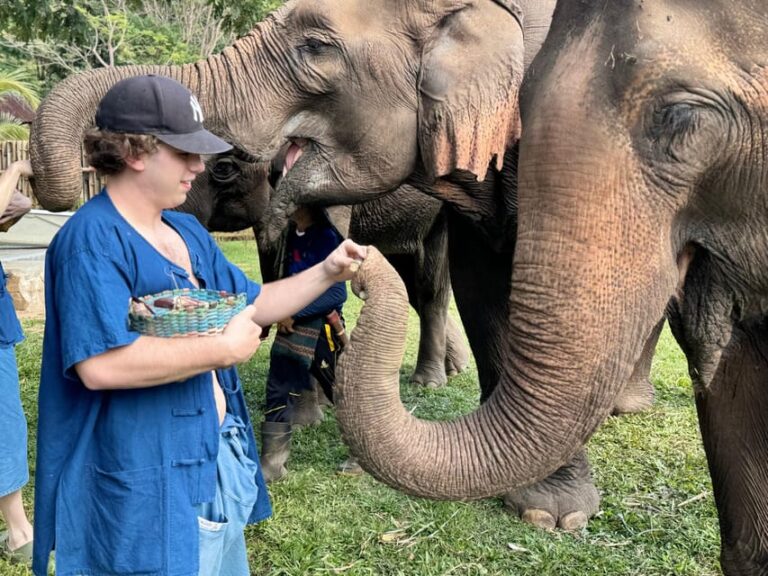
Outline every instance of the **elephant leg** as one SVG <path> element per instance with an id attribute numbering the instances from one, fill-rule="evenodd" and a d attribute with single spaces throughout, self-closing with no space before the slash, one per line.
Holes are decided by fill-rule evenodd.
<path id="1" fill-rule="evenodd" d="M 416 366 L 410 380 L 413 383 L 436 388 L 444 385 L 447 381 L 445 365 L 446 353 L 446 334 L 447 302 L 442 309 L 430 298 L 428 293 L 422 294 L 421 274 L 420 270 L 423 265 L 423 256 L 403 255 L 395 256 L 387 255 L 387 258 L 402 278 L 408 294 L 409 302 L 419 316 L 420 326 L 420 338 Z"/>
<path id="2" fill-rule="evenodd" d="M 456 375 L 464 371 L 468 367 L 470 354 L 462 329 L 449 315 L 446 322 L 446 346 L 445 369 L 448 377 Z"/>
<path id="3" fill-rule="evenodd" d="M 469 351 L 458 327 L 448 316 L 448 308 L 451 297 L 450 280 L 448 265 L 448 242 L 446 216 L 441 212 L 424 240 L 420 263 L 416 269 L 415 295 L 420 313 L 422 334 L 419 353 L 420 362 L 411 380 L 415 383 L 431 387 L 445 383 L 447 376 L 456 374 L 466 369 L 469 357 Z M 443 376 L 442 382 L 436 380 L 434 376 Z"/>
<path id="4" fill-rule="evenodd" d="M 416 367 L 411 377 L 411 382 L 429 387 L 440 387 L 446 383 L 448 377 L 464 371 L 469 363 L 469 352 L 461 328 L 449 317 L 447 312 L 451 296 L 451 289 L 448 258 L 448 232 L 445 214 L 441 213 L 435 220 L 430 230 L 424 238 L 421 249 L 411 254 L 391 254 L 385 255 L 405 283 L 410 305 L 418 312 L 420 323 L 420 338 Z"/>
<path id="5" fill-rule="evenodd" d="M 735 325 L 727 347 L 722 351 L 711 383 L 706 387 L 696 386 L 696 402 L 705 451 L 707 456 L 720 523 L 721 537 L 721 562 L 725 576 L 768 575 L 768 524 L 766 518 L 768 507 L 768 337 L 764 322 L 749 327 Z M 700 370 L 694 367 L 691 371 L 694 377 Z"/>
<path id="6" fill-rule="evenodd" d="M 641 412 L 651 407 L 654 401 L 655 391 L 650 378 L 650 371 L 655 350 L 666 319 L 662 318 L 653 330 L 643 349 L 642 353 L 628 381 L 616 399 L 612 414 L 616 415 Z"/>
<path id="7" fill-rule="evenodd" d="M 560 468 L 548 477 L 530 486 L 505 495 L 503 499 L 506 507 L 521 517 L 524 521 L 541 528 L 552 529 L 557 527 L 567 530 L 579 530 L 586 526 L 589 518 L 598 511 L 599 497 L 591 477 L 589 464 L 585 450 L 581 449 L 570 462 Z"/>
<path id="8" fill-rule="evenodd" d="M 513 251 L 497 251 L 474 225 L 462 216 L 448 211 L 449 247 L 449 270 L 454 298 L 476 362 L 481 393 L 481 402 L 488 398 L 498 382 L 503 364 L 502 348 L 508 339 L 509 304 Z"/>

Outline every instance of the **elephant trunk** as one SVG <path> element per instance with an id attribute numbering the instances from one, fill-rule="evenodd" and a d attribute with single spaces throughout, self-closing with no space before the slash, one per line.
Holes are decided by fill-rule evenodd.
<path id="1" fill-rule="evenodd" d="M 584 81 L 572 76 L 565 81 L 569 89 L 551 91 L 546 95 L 530 93 L 531 111 L 524 119 L 526 130 L 521 146 L 518 233 L 513 269 L 506 341 L 500 344 L 504 361 L 499 384 L 489 399 L 474 412 L 449 422 L 422 422 L 406 411 L 399 399 L 398 373 L 405 335 L 400 312 L 406 305 L 404 296 L 394 301 L 393 276 L 380 272 L 376 259 L 363 265 L 361 279 L 368 297 L 349 345 L 340 362 L 338 420 L 353 453 L 373 476 L 410 494 L 441 499 L 474 499 L 507 493 L 545 477 L 569 460 L 611 411 L 619 391 L 630 376 L 646 343 L 680 281 L 672 223 L 642 193 L 644 182 L 631 161 L 631 143 L 609 138 L 611 124 L 588 118 L 569 134 L 562 134 L 557 127 L 573 121 Z M 588 149 L 578 143 L 591 142 Z"/>
<path id="2" fill-rule="evenodd" d="M 108 68 L 72 77 L 59 84 L 40 105 L 31 128 L 30 152 L 34 175 L 33 183 L 35 195 L 46 210 L 59 211 L 73 208 L 80 197 L 82 185 L 81 147 L 85 130 L 93 125 L 95 112 L 98 102 L 113 84 L 124 77 L 150 73 L 161 73 L 157 67 L 131 67 L 122 69 Z"/>
<path id="3" fill-rule="evenodd" d="M 405 408 L 399 398 L 399 370 L 404 351 L 408 300 L 400 278 L 379 253 L 371 249 L 352 286 L 355 291 L 365 291 L 366 299 L 349 345 L 340 358 L 335 392 L 337 417 L 345 441 L 365 469 L 378 479 L 407 493 L 430 498 L 465 500 L 498 495 L 540 479 L 567 461 L 612 407 L 607 393 L 597 406 L 582 379 L 561 387 L 558 370 L 549 371 L 546 363 L 527 358 L 539 373 L 527 373 L 528 381 L 511 381 L 508 374 L 491 397 L 474 412 L 448 422 L 431 422 L 418 419 Z"/>
<path id="4" fill-rule="evenodd" d="M 337 416 L 345 441 L 367 471 L 378 479 L 409 494 L 440 499 L 477 499 L 506 493 L 545 477 L 569 460 L 611 411 L 617 394 L 628 379 L 656 322 L 661 316 L 670 292 L 652 286 L 635 292 L 628 277 L 625 282 L 606 275 L 598 263 L 608 256 L 598 250 L 590 264 L 582 247 L 554 254 L 563 258 L 556 264 L 544 262 L 540 246 L 548 244 L 523 228 L 518 245 L 519 255 L 514 269 L 509 329 L 510 341 L 502 346 L 506 360 L 498 388 L 476 411 L 448 422 L 422 421 L 407 411 L 399 398 L 399 372 L 405 345 L 407 296 L 398 276 L 373 249 L 358 273 L 352 288 L 365 290 L 367 297 L 347 350 L 341 356 L 337 377 Z M 638 320 L 628 331 L 622 323 L 632 315 Z M 612 312 L 602 307 L 604 302 L 618 303 Z"/>
<path id="5" fill-rule="evenodd" d="M 256 156 L 270 159 L 277 150 L 281 137 L 275 120 L 263 111 L 271 105 L 267 98 L 257 93 L 258 88 L 270 80 L 269 68 L 274 49 L 266 50 L 275 23 L 271 17 L 221 53 L 195 63 L 181 66 L 126 66 L 93 70 L 74 75 L 59 83 L 38 108 L 31 132 L 30 151 L 34 174 L 33 183 L 35 194 L 43 207 L 54 212 L 72 208 L 79 200 L 82 188 L 81 147 L 85 131 L 93 125 L 98 102 L 109 89 L 120 80 L 134 75 L 153 74 L 168 76 L 187 86 L 197 97 L 204 112 L 206 128 L 223 138 Z"/>

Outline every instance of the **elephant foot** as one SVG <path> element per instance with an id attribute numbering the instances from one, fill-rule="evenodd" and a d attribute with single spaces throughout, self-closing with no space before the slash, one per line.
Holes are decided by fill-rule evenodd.
<path id="1" fill-rule="evenodd" d="M 613 415 L 629 414 L 642 412 L 652 407 L 654 402 L 655 390 L 649 379 L 645 378 L 641 378 L 636 381 L 629 381 L 625 387 L 616 399 L 612 412 Z"/>
<path id="2" fill-rule="evenodd" d="M 446 347 L 445 372 L 449 378 L 465 371 L 469 367 L 470 350 L 466 342 L 460 327 L 451 319 L 449 318 L 446 324 Z"/>
<path id="3" fill-rule="evenodd" d="M 576 457 L 571 463 L 567 464 L 545 479 L 528 487 L 506 494 L 503 498 L 505 506 L 512 512 L 520 516 L 523 521 L 543 529 L 551 530 L 558 528 L 568 531 L 577 531 L 586 527 L 590 517 L 597 513 L 599 505 L 599 496 L 592 480 L 586 455 Z"/>
<path id="4" fill-rule="evenodd" d="M 295 426 L 313 426 L 321 423 L 324 419 L 324 414 L 318 403 L 318 392 L 313 388 L 301 393 L 295 401 L 292 408 L 291 417 L 291 424 Z"/>
<path id="5" fill-rule="evenodd" d="M 410 379 L 410 383 L 429 388 L 439 388 L 443 386 L 448 382 L 445 367 L 440 363 L 430 361 L 428 362 L 420 362 L 417 366 L 413 374 Z"/>

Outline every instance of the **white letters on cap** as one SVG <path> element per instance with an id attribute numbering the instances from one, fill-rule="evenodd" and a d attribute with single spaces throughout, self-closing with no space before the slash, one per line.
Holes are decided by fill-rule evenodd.
<path id="1" fill-rule="evenodd" d="M 203 115 L 201 106 L 195 96 L 191 94 L 190 99 L 190 104 L 192 108 L 193 114 L 193 118 L 198 122 L 203 123 Z"/>

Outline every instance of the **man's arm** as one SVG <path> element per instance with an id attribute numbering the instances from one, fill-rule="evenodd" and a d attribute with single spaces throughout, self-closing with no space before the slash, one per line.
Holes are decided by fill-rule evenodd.
<path id="1" fill-rule="evenodd" d="M 255 308 L 251 304 L 232 319 L 221 335 L 180 338 L 165 338 L 142 336 L 129 345 L 116 348 L 89 358 L 75 365 L 75 370 L 86 387 L 93 390 L 144 388 L 180 381 L 201 373 L 247 361 L 256 351 L 260 342 L 261 327 L 254 322 Z"/>
<path id="2" fill-rule="evenodd" d="M 365 258 L 366 248 L 357 244 L 350 240 L 345 240 L 322 262 L 296 275 L 263 285 L 260 294 L 255 302 L 256 308 L 254 319 L 258 324 L 266 326 L 292 316 L 315 300 L 336 282 L 343 282 L 352 278 L 357 267 L 352 265 L 358 263 Z"/>

